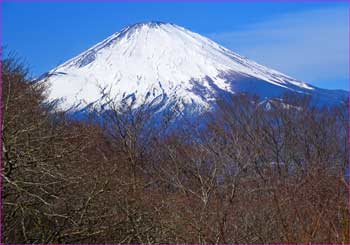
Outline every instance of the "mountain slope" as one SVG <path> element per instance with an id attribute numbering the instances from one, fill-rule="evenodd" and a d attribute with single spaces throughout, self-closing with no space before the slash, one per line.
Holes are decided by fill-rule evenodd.
<path id="1" fill-rule="evenodd" d="M 264 98 L 280 97 L 286 92 L 294 92 L 298 94 L 310 94 L 323 103 L 333 104 L 346 94 L 345 91 L 336 91 L 322 90 L 292 78 L 279 72 L 260 65 L 227 49 L 200 35 L 173 24 L 158 22 L 149 22 L 136 24 L 125 28 L 120 32 L 116 33 L 84 52 L 54 69 L 39 79 L 46 80 L 51 84 L 49 99 L 61 99 L 60 108 L 65 109 L 80 109 L 93 105 L 98 107 L 106 103 L 107 97 L 102 94 L 107 93 L 117 101 L 127 101 L 137 107 L 146 102 L 155 101 L 163 108 L 177 103 L 181 108 L 190 107 L 200 110 L 212 108 L 216 98 L 227 94 L 243 92 L 259 95 Z"/>

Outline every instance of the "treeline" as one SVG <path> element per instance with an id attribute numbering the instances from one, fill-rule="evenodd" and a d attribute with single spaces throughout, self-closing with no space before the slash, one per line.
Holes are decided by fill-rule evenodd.
<path id="1" fill-rule="evenodd" d="M 110 112 L 105 114 L 104 122 L 71 120 L 64 112 L 56 112 L 54 103 L 46 103 L 47 85 L 30 82 L 27 78 L 27 70 L 17 59 L 7 58 L 2 61 L 2 191 L 2 243 L 203 243 L 349 243 L 349 189 L 348 170 L 349 156 L 348 131 L 349 127 L 348 102 L 331 109 L 319 109 L 312 107 L 307 99 L 285 98 L 285 104 L 271 101 L 268 109 L 255 98 L 236 96 L 227 101 L 218 101 L 219 109 L 205 128 L 200 128 L 191 123 L 165 133 L 167 125 L 151 128 L 148 123 L 151 117 L 145 108 L 137 111 L 123 110 L 112 104 Z"/>

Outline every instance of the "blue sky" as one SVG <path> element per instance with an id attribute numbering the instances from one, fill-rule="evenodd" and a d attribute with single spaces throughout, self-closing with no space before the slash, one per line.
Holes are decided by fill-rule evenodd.
<path id="1" fill-rule="evenodd" d="M 51 69 L 68 59 L 76 55 L 115 32 L 130 24 L 138 22 L 154 20 L 172 22 L 208 37 L 230 49 L 257 62 L 319 87 L 337 89 L 349 89 L 348 75 L 349 59 L 349 4 L 345 2 L 286 2 L 282 3 L 274 2 L 125 2 L 8 2 L 2 2 L 2 42 L 8 50 L 15 50 L 19 56 L 24 58 L 30 66 L 33 76 L 39 75 Z"/>

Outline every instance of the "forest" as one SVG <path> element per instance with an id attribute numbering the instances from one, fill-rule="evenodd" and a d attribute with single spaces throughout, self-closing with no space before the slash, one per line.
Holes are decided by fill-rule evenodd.
<path id="1" fill-rule="evenodd" d="M 286 95 L 282 103 L 275 101 L 270 103 L 268 109 L 258 98 L 241 94 L 224 101 L 218 101 L 218 110 L 204 114 L 209 120 L 205 126 L 199 128 L 196 122 L 182 122 L 181 126 L 170 129 L 173 115 L 165 115 L 158 127 L 150 127 L 152 113 L 146 105 L 135 111 L 126 106 L 121 107 L 110 101 L 109 112 L 103 115 L 103 120 L 96 120 L 93 115 L 80 120 L 73 119 L 68 112 L 57 110 L 57 103 L 46 101 L 49 84 L 35 82 L 30 79 L 28 67 L 18 58 L 9 56 L 2 59 L 2 135 L 1 190 L 2 210 L 1 215 L 2 243 L 39 243 L 43 244 L 66 243 L 126 243 L 189 243 L 214 244 L 237 243 L 350 243 L 349 232 L 349 101 L 344 101 L 339 106 L 320 108 L 312 105 L 309 97 L 301 98 Z"/>

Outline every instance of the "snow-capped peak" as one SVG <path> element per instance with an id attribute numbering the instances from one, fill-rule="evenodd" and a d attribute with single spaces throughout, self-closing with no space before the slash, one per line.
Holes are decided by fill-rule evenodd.
<path id="1" fill-rule="evenodd" d="M 66 109 L 78 104 L 80 108 L 96 103 L 103 103 L 102 91 L 108 91 L 114 99 L 121 101 L 131 98 L 136 106 L 161 96 L 166 97 L 167 103 L 178 101 L 184 105 L 191 104 L 204 108 L 210 108 L 211 102 L 222 92 L 234 93 L 244 89 L 249 85 L 254 87 L 256 82 L 285 91 L 292 91 L 309 94 L 315 88 L 274 70 L 265 67 L 237 54 L 202 36 L 177 25 L 163 22 L 145 22 L 129 26 L 109 37 L 49 72 L 45 79 L 49 81 L 51 85 L 50 99 L 62 99 L 61 108 Z"/>

